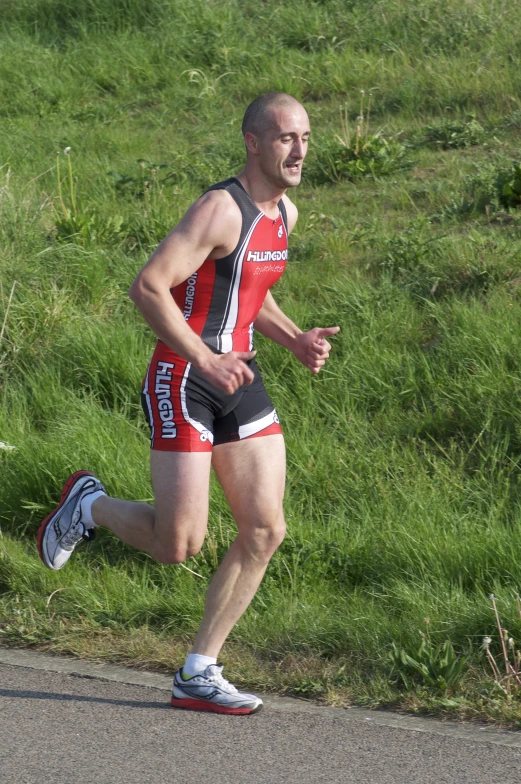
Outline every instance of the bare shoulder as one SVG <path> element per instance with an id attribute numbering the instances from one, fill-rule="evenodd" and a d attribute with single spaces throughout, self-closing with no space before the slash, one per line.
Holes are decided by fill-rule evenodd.
<path id="1" fill-rule="evenodd" d="M 289 198 L 285 193 L 282 198 L 286 209 L 288 220 L 288 233 L 291 233 L 297 221 L 298 217 L 298 212 L 297 208 L 293 202 Z"/>
<path id="2" fill-rule="evenodd" d="M 183 219 L 196 220 L 203 218 L 206 220 L 209 218 L 217 217 L 224 220 L 233 220 L 237 216 L 241 216 L 240 210 L 237 204 L 231 195 L 224 189 L 207 191 L 189 207 Z"/>
<path id="3" fill-rule="evenodd" d="M 231 244 L 231 250 L 235 246 L 240 235 L 242 224 L 242 214 L 237 204 L 231 195 L 223 189 L 206 192 L 189 208 L 176 228 L 183 232 L 187 231 L 205 237 L 205 243 L 211 244 L 214 248 L 227 247 Z"/>

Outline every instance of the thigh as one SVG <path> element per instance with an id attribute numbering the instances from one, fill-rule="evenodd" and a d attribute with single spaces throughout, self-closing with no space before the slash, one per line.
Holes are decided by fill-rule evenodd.
<path id="1" fill-rule="evenodd" d="M 284 438 L 281 434 L 255 437 L 223 444 L 213 447 L 212 465 L 223 489 L 239 529 L 246 527 L 283 524 L 283 511 L 282 507 L 285 483 L 286 463 Z"/>
<path id="2" fill-rule="evenodd" d="M 208 452 L 193 452 L 179 453 L 151 450 L 151 472 L 155 501 L 155 513 L 154 532 L 158 540 L 169 546 L 173 540 L 180 541 L 190 541 L 201 546 L 206 532 L 208 517 L 209 493 L 209 480 L 212 454 Z"/>

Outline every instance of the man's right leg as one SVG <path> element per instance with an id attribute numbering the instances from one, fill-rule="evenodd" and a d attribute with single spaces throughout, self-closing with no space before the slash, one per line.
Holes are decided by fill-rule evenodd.
<path id="1" fill-rule="evenodd" d="M 151 471 L 155 502 L 154 508 L 148 504 L 125 501 L 107 496 L 99 496 L 92 505 L 92 517 L 95 524 L 109 528 L 119 539 L 136 548 L 147 552 L 160 563 L 179 563 L 198 553 L 204 541 L 208 521 L 209 483 L 211 452 L 178 453 L 152 450 L 151 455 Z"/>
<path id="2" fill-rule="evenodd" d="M 164 563 L 178 563 L 197 553 L 203 544 L 207 526 L 211 452 L 181 453 L 151 451 L 152 480 L 156 501 L 155 508 L 145 504 L 126 501 L 105 496 L 102 484 L 91 474 L 85 471 L 74 474 L 65 485 L 60 503 L 41 525 L 38 535 L 38 547 L 41 558 L 49 568 L 60 569 L 68 560 L 77 543 L 88 534 L 93 526 L 100 525 L 110 529 L 125 543 L 149 553 L 158 561 Z"/>
<path id="3" fill-rule="evenodd" d="M 156 502 L 154 506 L 107 497 L 98 479 L 89 472 L 84 471 L 75 473 L 65 485 L 60 503 L 41 525 L 39 533 L 38 545 L 41 558 L 50 568 L 59 569 L 65 564 L 75 546 L 81 538 L 85 526 L 102 525 L 113 531 L 122 541 L 148 552 L 157 560 L 164 563 L 179 563 L 199 552 L 203 543 L 207 527 L 210 472 L 212 453 L 178 453 L 153 451 L 151 456 L 152 478 Z M 190 653 L 184 666 L 174 677 L 182 679 L 183 694 L 172 694 L 172 705 L 190 709 L 202 709 L 220 713 L 247 714 L 258 711 L 263 702 L 253 695 L 241 693 L 221 676 L 222 666 L 218 665 L 216 659 L 199 653 Z M 188 687 L 191 693 L 184 694 Z"/>

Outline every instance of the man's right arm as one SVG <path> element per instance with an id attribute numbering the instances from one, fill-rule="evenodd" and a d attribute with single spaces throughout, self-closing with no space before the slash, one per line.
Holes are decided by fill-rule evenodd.
<path id="1" fill-rule="evenodd" d="M 240 234 L 241 226 L 240 212 L 224 191 L 214 191 L 205 195 L 192 206 L 180 222 L 161 243 L 138 275 L 130 288 L 129 295 L 157 336 L 173 351 L 193 364 L 210 383 L 228 394 L 232 394 L 240 385 L 251 383 L 253 374 L 244 361 L 254 355 L 250 352 L 233 352 L 221 355 L 214 354 L 186 322 L 170 291 L 197 271 L 206 259 L 213 256 L 222 257 L 232 250 Z"/>

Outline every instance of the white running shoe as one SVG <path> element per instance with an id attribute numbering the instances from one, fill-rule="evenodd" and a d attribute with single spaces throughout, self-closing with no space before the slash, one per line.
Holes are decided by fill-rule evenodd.
<path id="1" fill-rule="evenodd" d="M 105 491 L 103 484 L 89 471 L 78 471 L 71 475 L 63 487 L 59 505 L 45 518 L 38 531 L 37 542 L 39 555 L 44 564 L 51 569 L 58 570 L 68 561 L 76 545 L 83 539 L 92 540 L 95 534 L 92 526 L 87 527 L 81 521 L 81 502 L 85 496 L 97 491 Z"/>
<path id="2" fill-rule="evenodd" d="M 174 677 L 171 705 L 178 708 L 216 712 L 217 713 L 242 715 L 255 713 L 261 709 L 263 704 L 261 699 L 251 694 L 240 693 L 235 687 L 222 677 L 223 665 L 211 664 L 201 673 L 191 677 L 186 677 L 183 673 L 183 669 L 178 670 Z"/>

